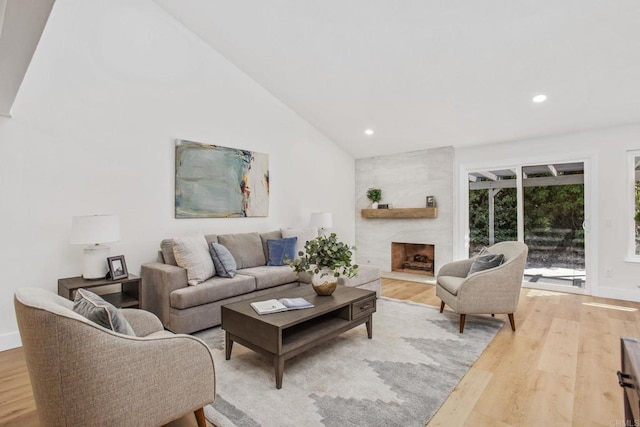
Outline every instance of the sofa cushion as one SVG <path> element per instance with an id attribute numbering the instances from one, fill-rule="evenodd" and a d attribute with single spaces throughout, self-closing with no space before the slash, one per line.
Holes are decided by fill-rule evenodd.
<path id="1" fill-rule="evenodd" d="M 212 277 L 215 273 L 214 265 L 208 247 L 206 240 L 203 235 L 177 238 L 173 238 L 173 251 L 178 266 L 187 269 L 188 285 L 196 285 Z"/>
<path id="2" fill-rule="evenodd" d="M 122 314 L 120 310 L 99 296 L 83 288 L 76 290 L 76 296 L 74 300 L 73 311 L 81 315 L 91 321 L 101 326 L 116 332 L 128 335 L 135 336 L 135 333 L 127 320 Z"/>
<path id="3" fill-rule="evenodd" d="M 453 276 L 440 276 L 436 279 L 441 286 L 443 288 L 451 294 L 453 295 L 457 295 L 460 288 L 462 284 L 466 279 L 466 278 L 457 277 Z"/>
<path id="4" fill-rule="evenodd" d="M 260 234 L 261 239 L 263 248 L 263 251 L 265 255 L 265 259 L 269 259 L 267 240 L 274 240 L 281 239 L 282 237 L 280 230 L 274 230 L 274 231 L 263 233 Z"/>
<path id="5" fill-rule="evenodd" d="M 297 237 L 293 237 L 287 238 L 273 240 L 271 239 L 267 240 L 268 248 L 268 253 L 267 266 L 278 266 L 287 265 L 284 261 L 293 261 L 296 256 L 296 249 Z"/>
<path id="6" fill-rule="evenodd" d="M 235 259 L 238 269 L 240 269 L 266 265 L 266 258 L 263 251 L 262 242 L 259 233 L 243 233 L 218 235 L 218 242 L 228 249 Z"/>
<path id="7" fill-rule="evenodd" d="M 236 275 L 237 265 L 231 253 L 221 244 L 212 242 L 210 245 L 210 252 L 215 268 L 217 275 L 221 277 L 232 278 Z"/>
<path id="8" fill-rule="evenodd" d="M 178 266 L 174 255 L 173 248 L 173 239 L 163 239 L 160 245 L 164 263 L 169 265 Z"/>
<path id="9" fill-rule="evenodd" d="M 358 267 L 358 272 L 356 276 L 352 278 L 340 277 L 338 283 L 348 287 L 354 287 L 380 279 L 381 275 L 380 268 L 372 266 L 363 265 Z"/>
<path id="10" fill-rule="evenodd" d="M 315 227 L 307 227 L 305 228 L 295 228 L 281 229 L 282 237 L 284 238 L 297 237 L 296 252 L 296 257 L 298 257 L 298 252 L 305 252 L 305 245 L 307 241 L 315 239 L 318 235 L 318 229 Z"/>
<path id="11" fill-rule="evenodd" d="M 255 277 L 256 287 L 257 290 L 269 288 L 280 285 L 297 281 L 296 275 L 292 268 L 288 266 L 261 266 L 239 270 L 238 269 L 238 274 Z"/>
<path id="12" fill-rule="evenodd" d="M 249 293 L 256 290 L 256 281 L 254 277 L 237 274 L 234 278 L 224 278 L 215 276 L 197 286 L 190 286 L 173 291 L 170 295 L 170 301 L 171 307 L 178 309 L 185 309 L 222 300 Z"/>

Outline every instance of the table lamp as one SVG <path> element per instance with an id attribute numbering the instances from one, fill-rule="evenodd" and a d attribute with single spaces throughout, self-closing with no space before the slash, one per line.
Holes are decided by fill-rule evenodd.
<path id="1" fill-rule="evenodd" d="M 109 247 L 102 244 L 105 243 L 120 241 L 120 230 L 119 217 L 116 215 L 90 215 L 88 216 L 74 216 L 72 219 L 72 226 L 70 244 L 84 244 L 89 246 L 85 247 L 83 259 L 83 278 L 88 279 L 104 279 L 108 270 L 107 265 L 107 258 L 109 255 Z"/>
<path id="2" fill-rule="evenodd" d="M 317 212 L 311 214 L 310 223 L 311 227 L 312 226 L 318 227 L 319 230 L 319 234 L 324 234 L 326 228 L 332 227 L 332 214 L 329 212 Z"/>

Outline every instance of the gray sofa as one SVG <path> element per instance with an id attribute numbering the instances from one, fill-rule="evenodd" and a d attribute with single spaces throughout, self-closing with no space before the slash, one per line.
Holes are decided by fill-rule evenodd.
<path id="1" fill-rule="evenodd" d="M 221 305 L 264 295 L 267 300 L 269 294 L 275 292 L 310 284 L 310 276 L 302 274 L 298 277 L 289 266 L 267 266 L 268 254 L 267 240 L 283 238 L 280 230 L 266 233 L 244 233 L 204 236 L 208 243 L 215 242 L 222 244 L 231 252 L 238 268 L 236 276 L 232 278 L 215 276 L 195 286 L 187 285 L 187 271 L 177 265 L 173 252 L 173 239 L 162 240 L 159 262 L 146 264 L 141 267 L 142 288 L 141 307 L 157 315 L 167 329 L 176 333 L 190 333 L 221 324 Z M 380 271 L 377 267 L 362 266 L 357 277 L 349 279 L 341 278 L 339 284 L 373 290 L 380 296 Z"/>

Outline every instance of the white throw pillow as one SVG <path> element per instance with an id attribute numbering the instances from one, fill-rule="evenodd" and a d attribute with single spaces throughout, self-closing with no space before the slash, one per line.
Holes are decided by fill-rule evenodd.
<path id="1" fill-rule="evenodd" d="M 305 252 L 305 245 L 307 241 L 312 240 L 318 237 L 318 231 L 317 227 L 307 227 L 305 228 L 295 228 L 281 229 L 282 238 L 297 237 L 296 250 L 296 258 L 300 258 L 298 254 L 300 251 Z"/>
<path id="2" fill-rule="evenodd" d="M 206 280 L 215 275 L 215 269 L 208 247 L 207 241 L 203 235 L 198 235 L 173 239 L 173 250 L 176 262 L 179 266 L 187 270 L 188 282 L 189 285 L 196 285 Z"/>

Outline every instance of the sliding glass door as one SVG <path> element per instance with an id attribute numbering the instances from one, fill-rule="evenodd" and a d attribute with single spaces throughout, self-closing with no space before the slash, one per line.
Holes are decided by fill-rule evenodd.
<path id="1" fill-rule="evenodd" d="M 567 287 L 584 288 L 586 282 L 585 245 L 584 162 L 559 164 L 526 166 L 522 168 L 523 186 L 524 241 L 529 247 L 529 253 L 525 276 L 530 283 L 546 285 L 559 285 Z"/>
<path id="2" fill-rule="evenodd" d="M 520 240 L 528 244 L 529 252 L 525 273 L 525 286 L 584 293 L 587 282 L 586 272 L 585 205 L 585 162 L 568 162 L 531 165 L 521 165 L 510 168 L 497 168 L 468 171 L 468 255 L 472 256 L 478 253 L 482 247 L 506 240 Z"/>

